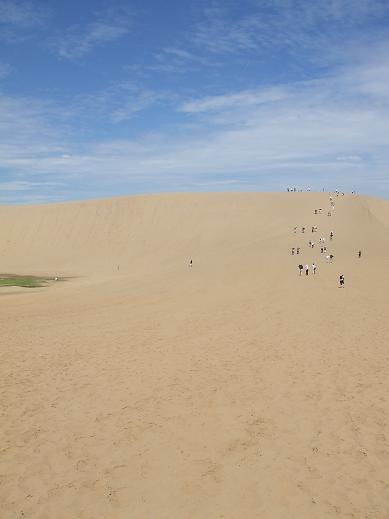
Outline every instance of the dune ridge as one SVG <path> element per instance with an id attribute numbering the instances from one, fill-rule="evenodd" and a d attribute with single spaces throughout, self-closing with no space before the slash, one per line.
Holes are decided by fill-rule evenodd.
<path id="1" fill-rule="evenodd" d="M 389 513 L 389 452 L 387 422 L 389 408 L 388 317 L 389 201 L 354 195 L 334 197 L 335 209 L 329 218 L 329 193 L 222 193 L 218 194 L 166 194 L 38 206 L 0 206 L 0 272 L 70 277 L 69 281 L 46 288 L 0 292 L 1 357 L 0 398 L 1 406 L 0 517 L 65 518 L 258 518 L 386 518 Z M 325 236 L 328 252 L 334 253 L 334 263 L 328 264 L 319 249 L 319 236 Z M 318 264 L 317 275 L 299 276 L 297 264 Z M 345 289 L 338 288 L 339 274 L 345 274 Z M 292 256 L 290 248 L 299 246 L 302 254 Z M 308 248 L 308 240 L 315 240 L 315 249 Z M 336 233 L 330 244 L 329 231 Z M 309 232 L 317 224 L 318 233 Z"/>

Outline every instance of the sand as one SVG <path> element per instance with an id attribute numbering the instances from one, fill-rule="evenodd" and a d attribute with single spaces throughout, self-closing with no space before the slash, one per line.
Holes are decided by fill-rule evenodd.
<path id="1" fill-rule="evenodd" d="M 25 207 L 0 206 L 0 272 L 65 277 L 69 280 L 38 289 L 0 289 L 0 449 L 0 518 L 5 519 L 28 518 L 51 519 L 118 519 L 355 518 L 389 518 L 389 324 L 388 313 L 389 273 L 389 201 L 352 195 L 335 197 L 335 212 L 328 218 L 328 193 L 232 194 L 174 194 Z M 298 276 L 298 262 L 318 264 L 317 276 Z M 335 261 L 328 265 L 318 249 L 322 234 Z M 301 246 L 301 256 L 290 256 L 292 246 Z M 293 233 L 293 227 L 306 225 L 306 233 Z M 345 274 L 345 288 L 338 288 L 339 274 Z M 307 248 L 310 238 L 316 242 L 315 250 Z M 310 233 L 311 225 L 318 225 L 318 233 Z M 314 215 L 315 208 L 323 208 L 322 215 Z M 336 232 L 330 244 L 329 231 Z"/>

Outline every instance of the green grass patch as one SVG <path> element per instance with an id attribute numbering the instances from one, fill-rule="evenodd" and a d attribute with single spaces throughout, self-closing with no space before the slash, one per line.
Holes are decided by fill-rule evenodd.
<path id="1" fill-rule="evenodd" d="M 51 278 L 46 278 L 34 276 L 29 276 L 7 275 L 0 275 L 0 287 L 10 287 L 14 286 L 28 288 L 37 288 L 46 286 L 48 282 Z"/>

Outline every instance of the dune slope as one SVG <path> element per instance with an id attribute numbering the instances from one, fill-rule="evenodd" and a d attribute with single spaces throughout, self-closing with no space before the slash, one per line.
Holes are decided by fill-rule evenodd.
<path id="1" fill-rule="evenodd" d="M 328 193 L 232 194 L 174 194 L 25 207 L 0 206 L 0 273 L 37 274 L 70 278 L 43 289 L 0 290 L 1 323 L 0 374 L 1 437 L 0 476 L 0 517 L 5 518 L 192 518 L 387 518 L 389 513 L 389 380 L 388 317 L 389 201 L 349 195 L 334 197 L 335 209 L 327 216 L 330 205 Z M 318 273 L 299 276 L 297 264 L 318 264 Z M 328 263 L 318 241 L 323 235 L 334 262 Z M 345 288 L 338 288 L 339 274 L 345 274 Z M 300 255 L 291 255 L 291 247 L 301 247 Z"/>

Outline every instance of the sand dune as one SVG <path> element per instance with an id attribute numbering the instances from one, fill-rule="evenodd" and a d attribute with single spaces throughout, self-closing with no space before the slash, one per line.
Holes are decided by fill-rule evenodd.
<path id="1" fill-rule="evenodd" d="M 1 416 L 0 517 L 6 519 L 23 517 L 44 519 L 243 518 L 389 518 L 389 347 L 388 295 L 389 291 L 389 201 L 350 195 L 335 198 L 335 210 L 330 218 L 328 193 L 232 194 L 179 194 L 133 197 L 29 207 L 0 206 L 0 272 L 68 277 L 68 281 L 40 289 L 0 289 L 1 360 L 0 395 Z M 318 265 L 317 275 L 298 276 L 298 262 Z M 319 249 L 319 236 L 325 236 L 327 249 L 335 256 L 332 264 L 327 264 Z M 345 274 L 346 288 L 338 288 L 339 274 Z M 290 249 L 301 246 L 301 256 L 292 256 Z M 318 225 L 318 233 L 310 233 L 311 225 Z M 308 240 L 315 240 L 315 249 L 308 248 Z"/>

